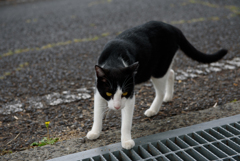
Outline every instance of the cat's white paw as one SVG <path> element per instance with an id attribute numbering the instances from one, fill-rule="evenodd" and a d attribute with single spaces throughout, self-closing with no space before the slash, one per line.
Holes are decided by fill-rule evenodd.
<path id="1" fill-rule="evenodd" d="M 172 101 L 173 97 L 172 95 L 168 95 L 166 94 L 163 100 L 163 102 L 168 102 Z"/>
<path id="2" fill-rule="evenodd" d="M 124 141 L 123 140 L 122 145 L 123 148 L 128 150 L 134 147 L 135 146 L 135 142 L 132 140 L 126 140 L 128 141 Z"/>
<path id="3" fill-rule="evenodd" d="M 156 115 L 158 112 L 148 109 L 149 110 L 146 110 L 144 114 L 148 117 L 150 117 Z"/>
<path id="4" fill-rule="evenodd" d="M 90 140 L 92 140 L 97 139 L 100 135 L 100 133 L 95 133 L 91 131 L 88 132 L 86 137 Z"/>

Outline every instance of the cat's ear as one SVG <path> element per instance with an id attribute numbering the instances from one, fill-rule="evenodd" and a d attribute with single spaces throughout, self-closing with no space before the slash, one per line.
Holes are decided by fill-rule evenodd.
<path id="1" fill-rule="evenodd" d="M 104 69 L 97 65 L 95 65 L 95 69 L 97 77 L 104 77 L 105 75 Z"/>
<path id="2" fill-rule="evenodd" d="M 129 66 L 130 69 L 132 70 L 133 74 L 136 74 L 139 66 L 139 62 L 136 62 Z"/>

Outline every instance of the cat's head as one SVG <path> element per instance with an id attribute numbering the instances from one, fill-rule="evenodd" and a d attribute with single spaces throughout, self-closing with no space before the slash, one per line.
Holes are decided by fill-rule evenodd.
<path id="1" fill-rule="evenodd" d="M 116 110 L 120 110 L 124 108 L 126 103 L 133 97 L 134 93 L 134 84 L 135 86 L 134 79 L 135 75 L 137 71 L 139 65 L 138 62 L 135 63 L 127 67 L 114 69 L 106 69 L 101 67 L 97 65 L 95 67 L 97 79 L 97 89 L 102 97 L 108 102 L 108 107 L 111 109 Z"/>

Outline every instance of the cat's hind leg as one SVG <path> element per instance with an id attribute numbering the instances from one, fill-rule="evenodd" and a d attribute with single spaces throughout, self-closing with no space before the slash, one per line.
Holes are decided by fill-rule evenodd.
<path id="1" fill-rule="evenodd" d="M 91 131 L 90 130 L 87 134 L 87 138 L 91 140 L 97 139 L 99 137 L 102 130 L 102 123 L 104 112 L 104 111 L 107 107 L 107 103 L 105 99 L 103 98 L 102 97 L 98 91 L 97 89 L 96 92 L 94 95 L 94 120 L 93 125 Z"/>
<path id="2" fill-rule="evenodd" d="M 166 102 L 172 101 L 173 97 L 174 89 L 174 82 L 175 74 L 173 70 L 171 69 L 169 72 L 168 78 L 166 84 L 166 88 L 165 95 L 163 101 Z"/>
<path id="3" fill-rule="evenodd" d="M 148 117 L 150 117 L 156 115 L 159 111 L 162 104 L 165 92 L 166 84 L 168 77 L 169 72 L 168 72 L 161 78 L 157 78 L 151 77 L 151 80 L 154 86 L 155 92 L 156 93 L 155 96 L 154 100 L 152 104 L 148 110 L 146 110 L 144 114 Z"/>

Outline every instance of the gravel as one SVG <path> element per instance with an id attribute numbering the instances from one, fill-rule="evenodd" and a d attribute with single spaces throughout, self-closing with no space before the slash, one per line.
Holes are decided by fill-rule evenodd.
<path id="1" fill-rule="evenodd" d="M 159 120 L 148 119 L 144 122 L 140 124 L 134 124 L 132 128 L 132 135 L 133 139 L 149 135 L 167 131 L 188 126 L 226 117 L 235 115 L 240 113 L 240 101 L 234 103 L 230 103 L 220 106 L 218 106 L 203 110 L 190 112 L 174 116 Z M 92 141 L 89 140 L 84 137 L 76 137 L 66 141 L 58 142 L 54 145 L 47 145 L 42 147 L 38 147 L 20 152 L 16 152 L 12 154 L 8 154 L 0 157 L 1 161 L 10 160 L 14 161 L 25 160 L 37 160 L 39 161 L 58 157 L 87 150 L 111 144 L 120 142 L 121 135 L 120 129 L 113 129 L 115 130 L 110 130 L 102 132 L 99 139 Z"/>
<path id="2" fill-rule="evenodd" d="M 3 155 L 7 151 L 20 152 L 30 148 L 32 142 L 41 140 L 48 132 L 43 122 L 50 121 L 50 133 L 52 137 L 59 137 L 61 141 L 76 138 L 83 138 L 92 126 L 93 108 L 93 92 L 95 84 L 94 66 L 105 43 L 116 36 L 120 32 L 128 28 L 141 24 L 150 20 L 160 20 L 173 24 L 182 30 L 193 45 L 203 52 L 211 53 L 223 47 L 230 51 L 220 62 L 226 65 L 217 64 L 204 66 L 188 58 L 180 52 L 176 58 L 173 68 L 177 73 L 176 77 L 174 98 L 172 102 L 163 104 L 160 112 L 152 118 L 147 118 L 142 114 L 151 104 L 154 97 L 154 91 L 150 81 L 136 87 L 136 104 L 133 125 L 141 125 L 148 121 L 159 121 L 191 112 L 204 110 L 213 107 L 216 103 L 221 106 L 233 101 L 240 100 L 240 67 L 236 62 L 228 62 L 240 57 L 240 32 L 240 4 L 238 0 L 227 1 L 222 0 L 200 1 L 174 0 L 164 1 L 153 0 L 149 3 L 138 1 L 125 0 L 121 1 L 103 1 L 73 0 L 69 1 L 61 0 L 52 0 L 44 1 L 39 0 L 13 5 L 0 4 L 0 128 L 0 151 Z M 120 114 L 110 111 L 104 121 L 104 131 L 115 131 L 120 129 Z M 185 74 L 196 74 L 197 78 L 192 75 L 179 79 Z M 87 143 L 84 148 L 89 148 Z"/>

